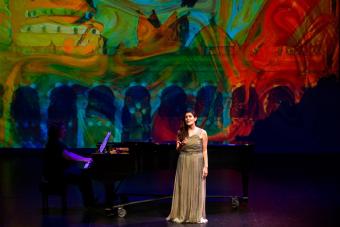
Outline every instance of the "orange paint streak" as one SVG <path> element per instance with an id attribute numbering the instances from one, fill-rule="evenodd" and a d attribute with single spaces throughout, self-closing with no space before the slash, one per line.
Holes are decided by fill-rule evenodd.
<path id="1" fill-rule="evenodd" d="M 136 48 L 123 49 L 123 53 L 124 57 L 127 61 L 133 61 L 140 60 L 162 54 L 171 53 L 178 51 L 181 45 L 177 30 L 179 25 L 177 14 L 173 13 L 164 24 L 163 24 L 158 28 L 153 27 L 153 25 L 148 21 L 144 15 L 140 15 L 137 32 L 138 36 L 138 44 Z"/>

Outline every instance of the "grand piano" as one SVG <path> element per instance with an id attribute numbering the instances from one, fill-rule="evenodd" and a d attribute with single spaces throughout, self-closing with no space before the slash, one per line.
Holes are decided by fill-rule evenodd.
<path id="1" fill-rule="evenodd" d="M 90 170 L 94 176 L 97 176 L 107 184 L 107 191 L 118 191 L 112 187 L 111 181 L 122 181 L 136 174 L 153 171 L 166 170 L 175 170 L 178 156 L 178 153 L 175 148 L 175 143 L 171 142 L 167 143 L 139 142 L 124 142 L 120 143 L 108 142 L 104 145 L 99 143 L 97 145 L 97 152 L 92 154 L 93 161 Z M 250 159 L 254 146 L 246 143 L 240 144 L 224 144 L 212 143 L 208 145 L 209 169 L 232 169 L 236 170 L 241 174 L 242 182 L 242 193 L 237 196 L 226 195 L 222 196 L 217 196 L 207 195 L 207 197 L 230 197 L 234 208 L 239 207 L 239 201 L 248 201 L 248 188 Z M 131 203 L 114 205 L 113 208 L 118 208 L 118 215 L 122 217 L 126 215 L 126 211 L 122 207 Z M 168 198 L 172 195 L 163 195 L 157 198 Z M 113 195 L 108 198 L 112 201 Z M 151 192 L 149 195 L 156 195 Z"/>

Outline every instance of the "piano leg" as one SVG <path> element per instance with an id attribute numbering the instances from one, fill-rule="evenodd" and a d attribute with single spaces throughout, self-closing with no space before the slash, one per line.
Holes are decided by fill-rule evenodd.
<path id="1" fill-rule="evenodd" d="M 118 199 L 120 201 L 117 203 L 126 203 L 128 202 L 128 198 L 127 195 L 121 194 L 123 195 L 118 195 L 117 192 L 122 181 L 116 181 L 108 180 L 104 182 L 105 194 L 105 207 L 112 207 L 115 201 Z"/>
<path id="2" fill-rule="evenodd" d="M 105 193 L 105 207 L 111 207 L 115 198 L 115 191 L 114 182 L 112 181 L 105 181 L 104 183 L 103 181 Z"/>
<path id="3" fill-rule="evenodd" d="M 248 171 L 244 170 L 242 172 L 242 196 L 243 198 L 241 199 L 246 200 L 248 200 L 248 193 L 249 179 L 249 175 Z"/>

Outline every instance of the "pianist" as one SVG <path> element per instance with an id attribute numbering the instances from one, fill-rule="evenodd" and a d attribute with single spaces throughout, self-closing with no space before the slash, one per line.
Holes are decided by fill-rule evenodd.
<path id="1" fill-rule="evenodd" d="M 91 158 L 84 157 L 68 150 L 66 146 L 63 144 L 62 140 L 65 135 L 66 131 L 65 126 L 61 123 L 53 123 L 49 125 L 48 136 L 48 140 L 45 148 L 43 162 L 44 160 L 43 169 L 43 178 L 56 187 L 69 184 L 76 184 L 81 192 L 83 201 L 85 207 L 90 207 L 94 206 L 94 196 L 93 192 L 92 181 L 86 170 L 79 167 L 79 163 L 88 163 L 93 162 Z"/>

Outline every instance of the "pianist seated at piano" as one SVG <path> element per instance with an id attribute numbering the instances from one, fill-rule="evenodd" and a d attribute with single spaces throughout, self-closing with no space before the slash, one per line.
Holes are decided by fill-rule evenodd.
<path id="1" fill-rule="evenodd" d="M 92 180 L 86 169 L 82 167 L 87 163 L 92 163 L 92 158 L 85 157 L 77 154 L 68 150 L 66 146 L 62 141 L 66 133 L 66 129 L 63 123 L 59 122 L 54 122 L 49 124 L 48 135 L 48 140 L 45 149 L 43 159 L 43 176 L 45 181 L 52 185 L 56 187 L 66 186 L 68 184 L 74 184 L 78 186 L 82 196 L 84 207 L 93 207 L 95 204 L 94 194 L 93 191 Z"/>

